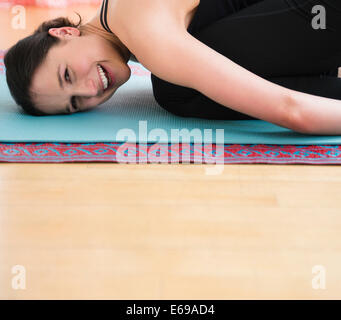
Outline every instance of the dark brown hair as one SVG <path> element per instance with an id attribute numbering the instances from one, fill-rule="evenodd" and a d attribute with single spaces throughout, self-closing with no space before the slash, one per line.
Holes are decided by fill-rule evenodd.
<path id="1" fill-rule="evenodd" d="M 11 94 L 16 103 L 24 109 L 29 114 L 37 116 L 49 115 L 37 109 L 32 100 L 30 88 L 33 75 L 37 68 L 42 64 L 50 49 L 61 41 L 59 38 L 51 36 L 48 32 L 50 28 L 56 28 L 68 26 L 78 28 L 84 32 L 101 31 L 89 25 L 81 25 L 82 20 L 80 15 L 76 13 L 79 17 L 79 23 L 75 24 L 65 17 L 60 17 L 43 23 L 34 31 L 32 35 L 20 40 L 7 51 L 4 57 L 4 62 L 6 70 L 6 80 Z M 122 44 L 116 36 L 108 34 L 104 36 L 115 45 L 123 57 L 128 61 L 131 54 L 129 50 Z"/>

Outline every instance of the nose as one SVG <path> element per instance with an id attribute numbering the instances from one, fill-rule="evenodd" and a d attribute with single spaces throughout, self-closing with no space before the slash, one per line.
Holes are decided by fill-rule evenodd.
<path id="1" fill-rule="evenodd" d="M 77 86 L 74 94 L 78 96 L 89 97 L 93 97 L 99 95 L 100 95 L 100 89 L 92 79 L 88 79 L 81 83 Z"/>

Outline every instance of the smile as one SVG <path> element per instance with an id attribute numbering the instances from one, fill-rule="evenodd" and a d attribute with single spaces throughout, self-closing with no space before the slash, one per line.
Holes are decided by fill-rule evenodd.
<path id="1" fill-rule="evenodd" d="M 103 91 L 105 91 L 109 86 L 112 82 L 110 76 L 102 66 L 98 65 L 97 64 L 98 73 L 99 73 Z"/>

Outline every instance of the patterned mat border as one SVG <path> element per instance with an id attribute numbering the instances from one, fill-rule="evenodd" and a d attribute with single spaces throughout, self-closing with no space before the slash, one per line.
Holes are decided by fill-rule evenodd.
<path id="1" fill-rule="evenodd" d="M 124 163 L 186 163 L 209 164 L 259 163 L 276 164 L 341 164 L 341 147 L 337 145 L 323 145 L 319 146 L 309 145 L 280 145 L 246 144 L 205 145 L 192 143 L 168 144 L 149 143 L 145 144 L 136 144 L 120 142 L 106 143 L 0 143 L 0 162 L 31 163 L 54 163 L 77 162 L 101 162 Z"/>

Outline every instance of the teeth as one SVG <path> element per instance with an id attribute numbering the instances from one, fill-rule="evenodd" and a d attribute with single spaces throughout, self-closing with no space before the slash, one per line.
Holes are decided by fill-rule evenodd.
<path id="1" fill-rule="evenodd" d="M 109 82 L 109 81 L 106 76 L 104 71 L 100 65 L 97 65 L 98 70 L 101 77 L 102 82 L 103 84 L 104 90 L 107 89 Z"/>

